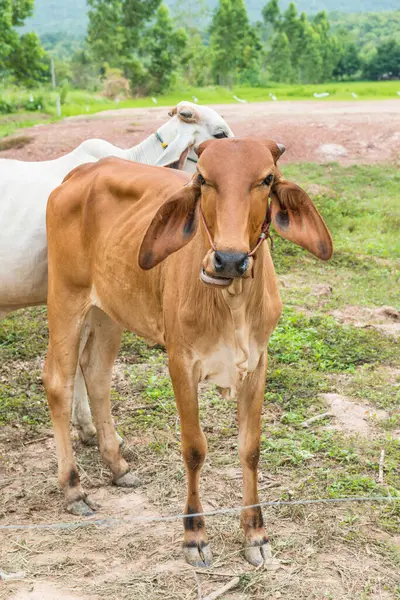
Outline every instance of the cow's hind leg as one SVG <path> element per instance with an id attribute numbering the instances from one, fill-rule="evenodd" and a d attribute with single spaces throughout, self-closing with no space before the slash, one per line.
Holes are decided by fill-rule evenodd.
<path id="1" fill-rule="evenodd" d="M 199 495 L 199 483 L 200 471 L 206 455 L 207 447 L 205 436 L 201 429 L 199 420 L 197 390 L 198 380 L 193 372 L 192 368 L 169 356 L 169 367 L 177 405 L 180 417 L 182 453 L 187 473 L 187 501 L 185 509 L 185 515 L 192 515 L 203 511 Z M 207 539 L 204 517 L 198 516 L 189 516 L 184 519 L 184 554 L 187 562 L 193 566 L 206 567 L 212 563 L 212 554 Z"/>
<path id="2" fill-rule="evenodd" d="M 77 368 L 74 387 L 74 394 L 72 412 L 72 423 L 77 430 L 82 443 L 86 445 L 94 445 L 96 442 L 96 429 L 93 423 L 86 386 L 80 363 Z M 81 356 L 87 342 L 90 331 L 88 324 L 83 330 L 81 336 L 79 356 Z M 120 446 L 124 440 L 116 433 Z"/>
<path id="3" fill-rule="evenodd" d="M 96 430 L 94 425 L 92 419 L 86 387 L 80 365 L 78 365 L 75 378 L 74 387 L 74 391 L 72 411 L 72 423 L 79 433 L 79 437 L 82 443 L 86 445 L 93 445 L 96 441 Z"/>
<path id="4" fill-rule="evenodd" d="M 78 296 L 68 294 L 66 290 L 62 290 L 63 303 L 51 301 L 48 308 L 49 326 L 49 344 L 43 378 L 53 424 L 58 458 L 58 474 L 60 486 L 63 490 L 68 511 L 78 515 L 87 515 L 92 514 L 92 506 L 88 500 L 82 488 L 73 452 L 69 429 L 75 377 L 79 354 L 79 348 L 81 332 L 88 308 L 87 301 L 84 295 Z"/>
<path id="5" fill-rule="evenodd" d="M 121 455 L 120 448 L 120 438 L 116 432 L 111 414 L 110 391 L 113 365 L 119 350 L 122 332 L 122 328 L 98 308 L 92 308 L 89 318 L 90 333 L 80 359 L 80 363 L 88 392 L 95 422 L 101 456 L 113 473 L 113 480 L 115 484 L 124 487 L 135 487 L 139 482 L 138 478 L 130 471 L 128 465 Z"/>
<path id="6" fill-rule="evenodd" d="M 245 378 L 238 402 L 239 438 L 239 451 L 243 474 L 243 506 L 253 505 L 258 503 L 257 475 L 259 458 L 261 425 L 261 415 L 264 396 L 266 369 L 266 353 L 261 359 L 257 369 Z M 258 566 L 271 556 L 268 540 L 264 527 L 262 512 L 260 507 L 244 509 L 241 515 L 241 523 L 244 531 L 245 539 L 244 553 L 246 560 L 253 565 Z"/>

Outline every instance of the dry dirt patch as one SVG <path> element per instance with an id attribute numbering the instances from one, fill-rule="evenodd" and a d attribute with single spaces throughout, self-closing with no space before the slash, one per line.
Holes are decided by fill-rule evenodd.
<path id="1" fill-rule="evenodd" d="M 46 583 L 32 583 L 31 587 L 26 587 L 17 592 L 15 595 L 10 596 L 10 600 L 80 600 L 79 596 L 76 596 L 69 593 L 57 586 Z"/>
<path id="2" fill-rule="evenodd" d="M 356 402 L 351 399 L 336 393 L 325 393 L 322 396 L 327 403 L 330 414 L 332 414 L 336 422 L 336 428 L 349 433 L 358 433 L 368 437 L 374 430 L 373 421 L 379 422 L 385 419 L 389 416 L 387 412 L 381 409 L 377 409 L 368 405 Z"/>
<path id="3" fill-rule="evenodd" d="M 400 312 L 394 308 L 389 306 L 384 306 L 374 309 L 358 306 L 348 306 L 343 309 L 332 311 L 332 316 L 342 323 L 349 324 L 361 328 L 372 327 L 380 331 L 385 334 L 398 337 L 400 334 Z"/>

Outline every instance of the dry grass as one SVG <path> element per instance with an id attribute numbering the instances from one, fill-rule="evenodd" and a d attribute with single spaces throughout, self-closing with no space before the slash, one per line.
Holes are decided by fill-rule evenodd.
<path id="1" fill-rule="evenodd" d="M 11 149 L 17 149 L 22 148 L 33 141 L 35 137 L 24 135 L 19 135 L 17 136 L 7 137 L 0 140 L 0 152 Z"/>

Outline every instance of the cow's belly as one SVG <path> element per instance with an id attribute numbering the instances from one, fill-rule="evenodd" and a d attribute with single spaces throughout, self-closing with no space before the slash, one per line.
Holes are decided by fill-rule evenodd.
<path id="1" fill-rule="evenodd" d="M 47 176 L 46 181 L 30 180 L 30 174 L 22 171 L 20 180 L 6 178 L 0 186 L 0 306 L 13 306 L 18 307 L 45 302 L 47 295 L 47 247 L 45 217 L 46 213 L 47 198 L 59 181 Z"/>
<path id="2" fill-rule="evenodd" d="M 11 160 L 0 160 L 0 314 L 14 309 L 47 302 L 47 265 L 46 208 L 49 195 L 56 188 L 71 169 L 85 162 L 92 162 L 96 159 L 87 155 L 79 149 L 59 159 L 41 163 L 28 163 Z"/>
<path id="3" fill-rule="evenodd" d="M 0 240 L 0 306 L 23 306 L 45 302 L 47 295 L 47 247 L 45 221 L 45 206 L 38 205 L 30 214 L 24 214 L 23 210 L 20 214 L 8 215 L 1 214 L 0 223 L 5 224 Z"/>
<path id="4" fill-rule="evenodd" d="M 201 379 L 212 383 L 225 390 L 228 397 L 235 397 L 240 391 L 244 380 L 247 375 L 255 370 L 259 362 L 263 349 L 259 348 L 255 340 L 250 339 L 248 343 L 240 346 L 233 344 L 222 344 L 218 346 L 201 358 Z"/>

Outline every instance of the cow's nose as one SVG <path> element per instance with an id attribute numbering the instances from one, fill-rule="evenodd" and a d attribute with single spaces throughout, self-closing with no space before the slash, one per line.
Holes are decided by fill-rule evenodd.
<path id="1" fill-rule="evenodd" d="M 249 258 L 247 253 L 237 253 L 216 251 L 214 255 L 214 266 L 215 270 L 219 275 L 227 277 L 238 277 L 243 275 L 247 270 L 249 263 Z"/>

